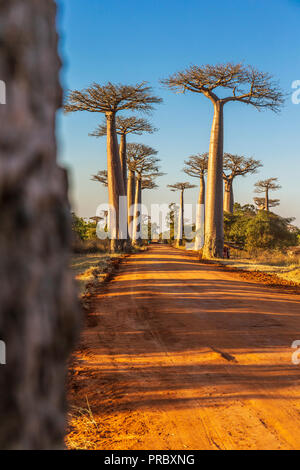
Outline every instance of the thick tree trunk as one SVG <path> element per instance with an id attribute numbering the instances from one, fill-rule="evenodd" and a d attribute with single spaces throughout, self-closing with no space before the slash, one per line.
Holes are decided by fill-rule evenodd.
<path id="1" fill-rule="evenodd" d="M 120 156 L 121 169 L 123 177 L 125 194 L 126 196 L 127 192 L 127 159 L 126 140 L 126 134 L 121 134 L 120 139 L 120 146 L 119 150 Z"/>
<path id="2" fill-rule="evenodd" d="M 179 246 L 183 245 L 184 225 L 184 192 L 185 191 L 181 190 L 180 195 L 180 207 L 179 212 L 178 225 L 177 240 L 176 242 L 178 246 Z"/>
<path id="3" fill-rule="evenodd" d="M 204 255 L 206 258 L 223 257 L 224 236 L 223 227 L 223 104 L 218 101 L 214 105 L 214 115 L 211 134 L 209 153 L 208 173 L 207 184 L 206 212 L 205 221 L 205 236 Z"/>
<path id="4" fill-rule="evenodd" d="M 136 187 L 135 178 L 135 174 L 132 170 L 128 170 L 128 182 L 127 191 L 128 213 L 128 230 L 130 239 L 132 239 L 133 235 L 133 229 L 134 209 L 133 209 L 135 202 L 135 185 Z"/>
<path id="5" fill-rule="evenodd" d="M 226 212 L 233 213 L 234 200 L 233 193 L 233 180 L 231 179 L 227 179 L 225 180 L 224 197 L 224 211 Z"/>
<path id="6" fill-rule="evenodd" d="M 0 107 L 1 128 L 0 133 L 0 207 L 1 211 L 0 276 L 0 339 L 5 341 L 7 353 L 6 364 L 0 367 L 0 449 L 51 449 L 62 448 L 65 429 L 66 402 L 65 397 L 66 363 L 78 332 L 79 322 L 79 312 L 77 297 L 69 269 L 71 234 L 70 209 L 67 200 L 67 173 L 56 165 L 55 115 L 57 108 L 61 106 L 61 91 L 59 80 L 60 61 L 57 53 L 56 14 L 55 2 L 51 0 L 23 0 L 5 1 L 0 1 L 0 59 L 1 79 L 7 83 L 7 104 Z"/>
<path id="7" fill-rule="evenodd" d="M 136 179 L 135 196 L 135 202 L 134 217 L 133 230 L 132 243 L 135 245 L 139 244 L 141 240 L 141 192 L 142 194 L 141 185 L 141 177 L 139 174 Z"/>
<path id="8" fill-rule="evenodd" d="M 115 125 L 115 113 L 106 113 L 107 125 L 107 160 L 108 182 L 109 203 L 113 211 L 109 216 L 111 240 L 111 252 L 117 252 L 123 242 L 120 242 L 121 234 L 119 228 L 120 204 L 120 196 L 125 196 L 124 182 L 121 167 L 117 137 Z"/>
<path id="9" fill-rule="evenodd" d="M 205 181 L 203 173 L 200 177 L 200 183 L 198 201 L 196 212 L 196 228 L 195 245 L 194 250 L 198 251 L 203 247 L 204 243 L 204 236 L 205 214 Z"/>

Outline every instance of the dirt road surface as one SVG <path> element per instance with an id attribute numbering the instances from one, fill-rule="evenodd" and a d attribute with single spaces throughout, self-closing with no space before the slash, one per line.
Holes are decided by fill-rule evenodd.
<path id="1" fill-rule="evenodd" d="M 114 279 L 94 296 L 90 325 L 83 333 L 81 349 L 76 354 L 70 393 L 70 402 L 74 411 L 67 442 L 69 447 L 101 449 L 149 449 L 154 450 L 195 449 L 300 449 L 300 365 L 293 365 L 291 343 L 300 338 L 300 296 L 286 293 L 244 279 L 215 266 L 202 264 L 187 253 L 161 245 L 153 245 L 148 251 L 133 255 L 125 259 Z M 81 411 L 76 414 L 76 409 L 87 407 L 87 399 L 91 411 Z"/>

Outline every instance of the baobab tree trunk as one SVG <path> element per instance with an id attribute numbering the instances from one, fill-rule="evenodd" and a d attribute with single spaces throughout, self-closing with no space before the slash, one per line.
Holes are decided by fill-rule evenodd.
<path id="1" fill-rule="evenodd" d="M 127 162 L 126 143 L 126 134 L 121 134 L 120 139 L 120 146 L 119 150 L 120 156 L 121 169 L 123 176 L 124 185 L 125 195 L 127 194 Z"/>
<path id="2" fill-rule="evenodd" d="M 134 206 L 135 204 L 135 185 L 136 187 L 135 179 L 135 175 L 134 171 L 130 170 L 128 172 L 128 181 L 127 192 L 128 214 L 128 230 L 130 239 L 132 239 L 133 235 Z"/>
<path id="3" fill-rule="evenodd" d="M 134 213 L 133 232 L 132 241 L 134 245 L 136 245 L 140 243 L 141 237 L 141 197 L 142 192 L 141 185 L 141 177 L 139 174 L 136 179 L 135 192 L 135 202 Z"/>
<path id="4" fill-rule="evenodd" d="M 265 210 L 268 211 L 269 211 L 269 193 L 268 189 L 266 189 L 265 198 Z"/>
<path id="5" fill-rule="evenodd" d="M 218 101 L 214 103 L 214 115 L 211 134 L 209 153 L 207 188 L 205 227 L 205 234 L 204 255 L 206 258 L 223 257 L 224 236 L 223 227 L 223 104 Z"/>
<path id="6" fill-rule="evenodd" d="M 107 160 L 108 182 L 108 188 L 110 211 L 109 219 L 111 239 L 111 252 L 116 252 L 122 244 L 121 235 L 119 228 L 120 204 L 120 196 L 125 196 L 124 181 L 121 166 L 115 123 L 115 113 L 106 113 L 107 125 Z"/>
<path id="7" fill-rule="evenodd" d="M 233 213 L 234 200 L 233 193 L 233 180 L 231 179 L 227 179 L 229 180 L 225 180 L 224 199 L 224 211 L 226 212 Z"/>
<path id="8" fill-rule="evenodd" d="M 177 241 L 177 245 L 179 246 L 183 245 L 183 238 L 184 232 L 183 228 L 184 222 L 184 192 L 185 191 L 181 190 L 180 195 L 180 206 L 179 213 L 178 226 Z"/>
<path id="9" fill-rule="evenodd" d="M 203 173 L 200 177 L 200 186 L 199 191 L 198 202 L 196 212 L 196 230 L 195 243 L 195 247 L 194 249 L 198 251 L 203 247 L 204 241 L 204 229 L 205 207 L 205 181 Z"/>
<path id="10" fill-rule="evenodd" d="M 63 449 L 66 404 L 65 395 L 66 363 L 78 333 L 79 321 L 79 311 L 75 289 L 69 269 L 71 234 L 70 210 L 67 199 L 67 173 L 56 165 L 55 112 L 61 105 L 62 94 L 59 82 L 60 61 L 57 52 L 56 15 L 55 1 L 50 0 L 0 1 L 0 59 L 1 79 L 7 83 L 7 104 L 0 107 L 1 128 L 0 133 L 0 189 L 1 233 L 0 256 L 1 261 L 0 284 L 0 339 L 6 343 L 6 365 L 0 367 L 0 449 Z"/>

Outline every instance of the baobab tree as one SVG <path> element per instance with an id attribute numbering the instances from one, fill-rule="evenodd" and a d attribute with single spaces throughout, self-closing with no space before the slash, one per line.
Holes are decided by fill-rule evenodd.
<path id="1" fill-rule="evenodd" d="M 209 151 L 205 231 L 204 256 L 208 258 L 223 256 L 224 233 L 223 228 L 223 112 L 225 103 L 234 102 L 239 102 L 254 106 L 257 110 L 268 109 L 278 112 L 285 98 L 279 87 L 273 80 L 271 75 L 259 71 L 252 67 L 241 64 L 226 63 L 224 64 L 198 66 L 194 65 L 185 70 L 171 75 L 168 79 L 162 80 L 163 84 L 172 89 L 184 92 L 189 91 L 202 94 L 212 102 L 214 109 L 214 116 L 212 126 Z M 222 97 L 215 92 L 219 88 L 223 96 L 224 90 L 230 92 L 229 96 Z"/>
<path id="2" fill-rule="evenodd" d="M 266 210 L 265 202 L 266 204 L 266 202 L 264 197 L 255 197 L 254 200 L 255 204 L 259 210 Z M 280 204 L 280 200 L 278 199 L 269 199 L 268 202 L 269 209 L 276 207 Z"/>
<path id="3" fill-rule="evenodd" d="M 155 182 L 155 177 L 157 176 L 156 174 L 154 178 L 153 174 L 152 177 L 146 177 L 142 178 L 141 185 L 141 189 L 142 191 L 148 189 L 154 189 L 158 188 L 158 186 Z M 161 173 L 160 174 L 161 176 Z"/>
<path id="4" fill-rule="evenodd" d="M 252 174 L 256 172 L 258 168 L 262 167 L 262 163 L 258 160 L 251 158 L 247 158 L 243 156 L 234 155 L 229 153 L 224 153 L 224 162 L 223 177 L 225 185 L 224 190 L 224 211 L 226 212 L 233 213 L 234 200 L 233 187 L 233 183 L 234 179 L 238 176 L 244 176 L 247 174 Z"/>
<path id="5" fill-rule="evenodd" d="M 179 218 L 178 222 L 177 245 L 179 246 L 183 245 L 184 229 L 184 191 L 187 189 L 191 189 L 197 187 L 194 185 L 189 184 L 191 183 L 185 182 L 180 182 L 173 185 L 168 185 L 167 187 L 171 189 L 171 191 L 175 192 L 176 191 L 180 191 L 180 201 Z"/>
<path id="6" fill-rule="evenodd" d="M 116 132 L 120 137 L 120 142 L 119 149 L 121 168 L 123 176 L 124 182 L 125 192 L 127 192 L 127 159 L 126 154 L 127 134 L 141 135 L 143 133 L 153 133 L 157 131 L 147 120 L 142 118 L 138 118 L 134 116 L 128 117 L 116 116 Z M 107 135 L 107 124 L 105 120 L 103 123 L 99 125 L 93 133 L 89 134 L 90 136 L 101 137 Z"/>
<path id="7" fill-rule="evenodd" d="M 0 106 L 1 126 L 0 181 L 1 235 L 0 252 L 1 264 L 0 283 L 0 339 L 6 343 L 6 365 L 0 365 L 0 450 L 44 450 L 62 449 L 66 423 L 66 396 L 65 385 L 68 359 L 78 334 L 80 315 L 76 291 L 69 268 L 72 236 L 71 231 L 71 214 L 67 196 L 67 172 L 57 164 L 55 129 L 55 118 L 57 110 L 62 107 L 62 92 L 59 80 L 61 63 L 58 53 L 56 25 L 56 1 L 16 0 L 12 2 L 0 2 L 0 58 L 1 78 L 7 85 L 7 106 Z"/>
<path id="8" fill-rule="evenodd" d="M 278 205 L 279 205 L 279 200 L 269 200 L 269 192 L 278 190 L 282 187 L 276 182 L 278 182 L 278 178 L 273 177 L 265 180 L 258 181 L 255 185 L 255 192 L 259 194 L 263 194 L 264 192 L 264 210 L 269 211 L 270 207 L 274 207 Z M 258 198 L 255 202 L 258 206 L 257 202 L 262 202 L 261 199 L 263 198 Z"/>
<path id="9" fill-rule="evenodd" d="M 127 147 L 127 164 L 130 172 L 135 175 L 135 192 L 134 205 L 130 207 L 129 212 L 130 219 L 129 224 L 129 234 L 132 238 L 132 244 L 139 244 L 140 234 L 141 214 L 142 192 L 142 184 L 143 180 L 149 180 L 153 182 L 153 178 L 163 175 L 159 171 L 158 163 L 160 160 L 154 157 L 158 152 L 154 149 L 146 145 L 134 143 L 130 143 Z"/>
<path id="10" fill-rule="evenodd" d="M 199 250 L 203 247 L 204 239 L 204 227 L 205 205 L 205 174 L 207 173 L 208 163 L 208 153 L 203 153 L 201 154 L 193 155 L 189 157 L 189 159 L 185 161 L 185 165 L 183 171 L 190 176 L 198 178 L 200 182 L 198 200 L 196 212 L 196 232 L 194 249 Z"/>
<path id="11" fill-rule="evenodd" d="M 94 181 L 100 182 L 104 187 L 108 187 L 108 174 L 107 170 L 101 170 L 97 173 L 98 174 L 92 175 L 91 180 Z"/>
<path id="12" fill-rule="evenodd" d="M 114 213 L 110 215 L 111 233 L 111 251 L 115 252 L 122 243 L 117 243 L 120 239 L 127 238 L 127 234 L 121 233 L 119 224 L 120 202 L 120 197 L 126 197 L 125 185 L 121 166 L 116 128 L 116 114 L 121 111 L 131 110 L 135 110 L 147 112 L 153 109 L 153 104 L 160 103 L 162 100 L 153 94 L 151 88 L 144 82 L 131 86 L 109 83 L 105 85 L 94 83 L 87 88 L 81 91 L 75 90 L 68 93 L 64 109 L 66 113 L 81 111 L 97 112 L 105 114 L 106 119 L 107 137 L 107 159 L 108 181 L 109 204 Z M 122 207 L 123 211 L 127 212 L 127 207 Z"/>

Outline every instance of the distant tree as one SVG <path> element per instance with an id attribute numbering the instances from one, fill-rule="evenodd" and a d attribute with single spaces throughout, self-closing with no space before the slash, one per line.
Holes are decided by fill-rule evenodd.
<path id="1" fill-rule="evenodd" d="M 141 189 L 142 191 L 146 189 L 154 189 L 158 188 L 158 186 L 155 182 L 156 174 L 155 176 L 147 177 L 142 178 L 141 183 Z"/>
<path id="2" fill-rule="evenodd" d="M 132 208 L 129 214 L 130 215 L 129 226 L 129 233 L 132 238 L 132 243 L 136 244 L 140 243 L 141 230 L 141 211 L 140 211 L 142 200 L 142 183 L 143 179 L 153 181 L 154 177 L 162 176 L 162 173 L 160 173 L 158 164 L 160 160 L 154 157 L 158 152 L 151 147 L 141 144 L 131 143 L 127 145 L 127 163 L 129 171 L 135 175 L 136 182 L 135 187 L 134 214 L 132 218 Z M 130 228 L 132 226 L 132 234 Z"/>
<path id="3" fill-rule="evenodd" d="M 100 170 L 97 174 L 93 175 L 92 176 L 91 180 L 99 182 L 103 184 L 103 186 L 107 187 L 108 185 L 108 174 L 107 170 Z"/>
<path id="4" fill-rule="evenodd" d="M 264 206 L 263 205 L 264 210 L 269 211 L 270 207 L 274 207 L 278 205 L 279 205 L 280 200 L 271 200 L 271 204 L 270 206 L 269 193 L 271 191 L 275 191 L 280 189 L 282 187 L 277 183 L 278 179 L 279 178 L 269 178 L 269 179 L 258 181 L 255 185 L 255 192 L 259 194 L 265 193 L 264 194 L 264 201 L 265 199 Z M 256 198 L 255 202 L 257 205 L 261 203 L 261 198 Z"/>
<path id="5" fill-rule="evenodd" d="M 127 192 L 127 171 L 126 142 L 126 138 L 128 134 L 140 135 L 145 132 L 149 133 L 153 133 L 157 131 L 148 121 L 142 118 L 138 118 L 134 116 L 130 117 L 121 117 L 117 116 L 116 119 L 116 132 L 120 137 L 120 143 L 119 150 L 121 166 L 122 171 L 124 180 L 125 191 Z M 90 136 L 101 137 L 107 135 L 107 124 L 105 120 L 102 124 L 100 124 L 94 132 L 90 134 Z"/>
<path id="6" fill-rule="evenodd" d="M 117 241 L 123 238 L 127 234 L 121 234 L 119 227 L 119 208 L 120 196 L 125 196 L 126 194 L 121 166 L 116 129 L 116 114 L 121 111 L 131 110 L 148 111 L 152 109 L 152 105 L 161 102 L 161 99 L 152 94 L 152 89 L 145 82 L 132 86 L 111 84 L 110 82 L 103 86 L 96 83 L 81 91 L 75 90 L 70 92 L 67 96 L 65 108 L 66 113 L 81 111 L 97 112 L 105 114 L 106 118 L 107 134 L 107 162 L 109 203 L 114 209 L 115 213 L 115 217 L 110 218 L 110 223 L 115 222 L 111 228 L 112 237 L 111 244 L 111 251 L 114 252 L 125 243 Z"/>
<path id="7" fill-rule="evenodd" d="M 233 211 L 234 200 L 233 189 L 233 183 L 234 179 L 238 176 L 244 176 L 247 174 L 252 174 L 256 172 L 258 168 L 262 167 L 262 163 L 258 160 L 254 160 L 253 158 L 247 158 L 243 156 L 234 155 L 229 153 L 224 153 L 224 161 L 223 178 L 225 183 L 224 202 L 224 211 L 232 213 Z"/>
<path id="8" fill-rule="evenodd" d="M 199 178 L 200 182 L 198 201 L 196 215 L 196 225 L 195 250 L 199 250 L 202 248 L 204 241 L 204 226 L 205 206 L 205 174 L 207 173 L 208 163 L 208 153 L 203 153 L 201 154 L 193 155 L 189 157 L 189 159 L 185 161 L 185 166 L 183 170 L 188 176 Z"/>
<path id="9" fill-rule="evenodd" d="M 255 197 L 254 200 L 255 204 L 258 208 L 260 210 L 266 210 L 266 202 L 265 197 Z M 278 199 L 268 199 L 268 205 L 269 209 L 276 207 L 280 204 L 280 200 Z"/>
<path id="10" fill-rule="evenodd" d="M 263 249 L 281 249 L 298 244 L 297 243 L 297 233 L 290 230 L 290 222 L 294 219 L 283 218 L 270 212 L 264 211 L 259 211 L 255 217 L 249 222 L 246 232 L 246 247 L 249 251 Z"/>
<path id="11" fill-rule="evenodd" d="M 277 84 L 273 82 L 272 78 L 269 74 L 261 72 L 250 66 L 245 66 L 241 64 L 226 63 L 226 64 L 198 66 L 194 65 L 183 71 L 174 74 L 162 82 L 171 89 L 179 90 L 184 93 L 189 91 L 202 94 L 212 102 L 214 109 L 214 115 L 210 141 L 207 188 L 204 257 L 223 257 L 223 244 L 224 240 L 223 233 L 223 109 L 225 104 L 229 102 L 239 102 L 254 106 L 257 110 L 268 109 L 277 112 L 283 103 L 284 97 Z M 230 92 L 229 96 L 221 97 L 216 94 L 216 88 Z"/>
<path id="12" fill-rule="evenodd" d="M 175 203 L 171 203 L 167 206 L 169 210 L 166 219 L 166 223 L 169 228 L 169 239 L 171 243 L 174 242 L 178 224 L 179 212 L 179 206 Z"/>
<path id="13" fill-rule="evenodd" d="M 173 192 L 178 191 L 180 191 L 180 202 L 179 217 L 178 226 L 177 241 L 177 245 L 179 246 L 183 245 L 184 231 L 184 194 L 185 190 L 194 188 L 197 186 L 191 184 L 187 182 L 180 182 L 173 185 L 168 185 L 168 189 L 169 187 Z"/>

